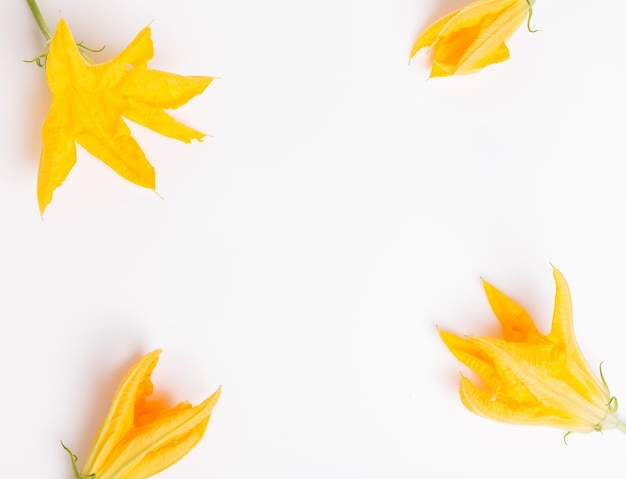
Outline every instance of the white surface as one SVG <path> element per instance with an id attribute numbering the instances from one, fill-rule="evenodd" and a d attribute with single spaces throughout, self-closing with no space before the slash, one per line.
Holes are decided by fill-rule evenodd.
<path id="1" fill-rule="evenodd" d="M 549 328 L 554 290 L 549 262 L 562 269 L 573 290 L 577 339 L 594 368 L 603 360 L 611 391 L 626 402 L 626 324 L 623 307 L 626 230 L 623 114 L 626 104 L 622 17 L 616 0 L 599 7 L 582 0 L 536 2 L 532 35 L 522 27 L 509 43 L 512 59 L 471 76 L 430 80 L 425 51 L 408 66 L 408 54 L 415 37 L 430 21 L 467 2 L 442 0 L 267 0 L 99 1 L 41 0 L 40 6 L 51 27 L 62 13 L 77 39 L 106 51 L 93 57 L 100 62 L 117 54 L 150 21 L 157 55 L 150 66 L 178 73 L 220 76 L 204 93 L 173 115 L 213 137 L 187 146 L 133 125 L 133 132 L 157 170 L 157 189 L 164 199 L 126 182 L 81 149 L 77 165 L 40 220 L 35 194 L 41 125 L 51 102 L 42 70 L 21 61 L 39 54 L 43 43 L 24 1 L 5 2 L 0 33 L 2 128 L 0 132 L 0 322 L 0 423 L 0 478 L 15 478 L 29 473 L 52 478 L 71 478 L 70 463 L 58 440 L 62 440 L 83 459 L 119 381 L 134 359 L 158 346 L 165 350 L 155 374 L 156 388 L 170 392 L 173 400 L 199 401 L 221 384 L 224 390 L 204 440 L 186 458 L 158 478 L 399 478 L 464 476 L 470 478 L 606 477 L 623 465 L 626 438 L 616 433 L 570 436 L 566 447 L 558 430 L 503 425 L 478 418 L 462 408 L 457 391 L 459 365 L 439 341 L 434 325 L 459 333 L 486 334 L 496 329 L 479 281 L 481 275 L 528 308 L 544 332 Z"/>

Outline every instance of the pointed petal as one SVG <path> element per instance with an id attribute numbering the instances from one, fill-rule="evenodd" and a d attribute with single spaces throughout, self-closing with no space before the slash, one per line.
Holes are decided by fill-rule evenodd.
<path id="1" fill-rule="evenodd" d="M 130 120 L 147 127 L 160 134 L 189 143 L 193 139 L 199 140 L 206 135 L 175 120 L 161 109 L 165 108 L 172 109 L 180 107 L 193 97 L 203 92 L 213 79 L 209 77 L 188 77 L 142 68 L 137 68 L 118 86 L 118 90 L 125 99 L 126 103 L 123 108 L 122 115 Z"/>
<path id="2" fill-rule="evenodd" d="M 490 305 L 494 313 L 502 326 L 504 339 L 508 341 L 525 342 L 546 342 L 545 336 L 540 333 L 528 313 L 519 305 L 489 283 L 483 280 L 483 286 Z"/>
<path id="3" fill-rule="evenodd" d="M 136 123 L 146 127 L 162 135 L 188 143 L 192 140 L 200 140 L 206 136 L 205 134 L 187 126 L 179 122 L 166 113 L 160 108 L 153 107 L 128 99 L 128 107 L 123 116 Z"/>
<path id="4" fill-rule="evenodd" d="M 439 330 L 440 335 L 445 344 L 452 353 L 459 361 L 472 370 L 483 380 L 489 389 L 496 391 L 502 389 L 501 384 L 501 380 L 496 372 L 493 363 L 493 359 L 484 353 L 475 343 L 473 338 L 464 339 L 450 333 Z"/>
<path id="5" fill-rule="evenodd" d="M 571 296 L 569 288 L 565 279 L 559 270 L 553 267 L 553 274 L 556 284 L 555 303 L 552 324 L 552 328 L 550 334 L 548 335 L 549 339 L 558 344 L 564 345 L 573 343 L 576 344 L 573 328 L 573 320 Z"/>
<path id="6" fill-rule="evenodd" d="M 41 216 L 52 199 L 53 191 L 61 185 L 76 162 L 76 153 L 75 144 L 71 135 L 71 123 L 68 105 L 61 100 L 54 101 L 42 128 L 42 148 L 40 158 L 37 191 L 39 208 Z"/>
<path id="7" fill-rule="evenodd" d="M 90 84 L 85 86 L 89 89 L 90 96 L 99 96 L 101 93 L 109 91 L 117 91 L 120 84 L 134 69 L 143 68 L 154 55 L 153 45 L 150 34 L 150 28 L 146 27 L 138 33 L 134 40 L 117 56 L 111 60 L 99 64 L 89 65 Z M 88 102 L 89 97 L 83 99 Z"/>
<path id="8" fill-rule="evenodd" d="M 197 443 L 202 437 L 208 424 L 212 410 L 217 403 L 221 390 L 219 389 L 198 406 L 184 408 L 177 410 L 176 414 L 169 414 L 138 429 L 135 435 L 120 443 L 112 455 L 114 459 L 100 475 L 100 479 L 144 479 L 155 474 L 172 465 L 186 455 Z"/>
<path id="9" fill-rule="evenodd" d="M 563 275 L 557 268 L 553 267 L 553 273 L 556 285 L 555 302 L 552 324 L 552 329 L 547 338 L 565 349 L 567 356 L 567 363 L 568 381 L 575 390 L 584 397 L 591 399 L 595 397 L 604 397 L 609 398 L 609 392 L 607 387 L 601 383 L 589 366 L 580 349 L 574 333 L 573 322 L 573 312 L 570 289 Z"/>
<path id="10" fill-rule="evenodd" d="M 50 44 L 50 48 L 46 62 L 46 78 L 49 88 L 53 95 L 60 94 L 65 97 L 67 93 L 67 88 L 71 86 L 73 78 L 82 76 L 88 67 L 81 56 L 74 39 L 65 21 L 61 19 L 58 24 Z"/>
<path id="11" fill-rule="evenodd" d="M 109 459 L 110 453 L 133 426 L 136 402 L 141 400 L 152 392 L 151 374 L 157 363 L 161 350 L 157 349 L 146 355 L 135 364 L 123 379 L 115 395 L 107 416 L 100 427 L 82 470 L 82 476 L 87 476 L 103 470 L 103 466 Z"/>
<path id="12" fill-rule="evenodd" d="M 110 61 L 99 65 L 107 68 L 114 67 L 114 69 L 121 69 L 126 70 L 128 65 L 132 65 L 136 68 L 147 64 L 149 60 L 153 58 L 154 54 L 154 49 L 151 37 L 151 30 L 149 25 L 140 31 L 133 40 L 120 54 Z"/>
<path id="13" fill-rule="evenodd" d="M 154 169 L 137 143 L 130 134 L 119 136 L 115 139 L 115 142 L 109 141 L 108 137 L 101 135 L 96 135 L 91 132 L 86 132 L 81 134 L 77 135 L 76 141 L 91 154 L 98 158 L 127 180 L 137 185 L 154 190 L 156 186 L 155 174 Z"/>
<path id="14" fill-rule="evenodd" d="M 493 392 L 484 391 L 478 388 L 465 376 L 461 375 L 460 387 L 459 391 L 462 402 L 468 410 L 480 416 L 485 417 L 504 422 L 512 422 L 510 419 L 514 414 L 512 410 L 504 404 L 495 400 Z"/>
<path id="15" fill-rule="evenodd" d="M 131 97 L 135 100 L 156 107 L 170 109 L 175 109 L 183 105 L 195 96 L 202 93 L 214 79 L 212 77 L 196 76 L 183 76 L 161 71 L 142 68 L 136 68 L 129 74 L 119 86 L 119 92 L 124 96 Z"/>
<path id="16" fill-rule="evenodd" d="M 74 104 L 74 120 L 80 122 L 81 127 L 76 133 L 76 141 L 91 154 L 105 163 L 124 178 L 133 183 L 151 189 L 155 189 L 155 175 L 153 167 L 147 160 L 144 153 L 136 141 L 131 135 L 130 130 L 120 117 L 110 113 L 104 105 L 108 98 L 104 96 L 87 104 L 77 100 Z"/>
<path id="17" fill-rule="evenodd" d="M 459 11 L 455 11 L 445 16 L 429 26 L 416 40 L 411 50 L 410 59 L 412 59 L 418 51 L 427 46 L 432 46 L 440 32 L 453 16 L 454 17 Z"/>

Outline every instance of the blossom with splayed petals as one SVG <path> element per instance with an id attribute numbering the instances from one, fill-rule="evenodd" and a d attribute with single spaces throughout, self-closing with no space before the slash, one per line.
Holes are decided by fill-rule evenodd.
<path id="1" fill-rule="evenodd" d="M 617 418 L 617 400 L 611 396 L 603 377 L 599 379 L 589 367 L 576 341 L 572 323 L 572 308 L 569 288 L 562 274 L 555 267 L 553 271 L 556 284 L 555 302 L 551 332 L 546 335 L 540 332 L 531 318 L 523 308 L 487 282 L 483 284 L 489 302 L 503 329 L 503 338 L 470 336 L 462 337 L 439 330 L 445 344 L 458 360 L 477 373 L 484 383 L 484 388 L 479 388 L 465 376 L 461 375 L 460 394 L 463 404 L 471 411 L 481 416 L 506 423 L 551 426 L 573 432 L 588 432 L 617 428 L 626 432 L 623 424 Z"/>

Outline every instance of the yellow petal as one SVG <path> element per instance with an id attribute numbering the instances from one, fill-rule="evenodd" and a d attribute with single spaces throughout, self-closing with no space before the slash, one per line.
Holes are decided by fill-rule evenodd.
<path id="1" fill-rule="evenodd" d="M 560 345 L 566 350 L 568 366 L 567 370 L 570 374 L 569 382 L 583 397 L 592 398 L 602 394 L 608 397 L 608 388 L 599 382 L 582 354 L 574 333 L 573 324 L 573 311 L 570 291 L 567 283 L 561 272 L 553 266 L 553 273 L 556 285 L 555 302 L 551 331 L 548 336 L 549 340 Z"/>
<path id="2" fill-rule="evenodd" d="M 112 460 L 106 464 L 106 468 L 98 477 L 102 479 L 143 479 L 153 475 L 172 465 L 186 455 L 197 443 L 202 437 L 208 424 L 212 410 L 218 401 L 221 389 L 219 389 L 208 398 L 200 404 L 194 407 L 188 407 L 176 408 L 175 413 L 170 412 L 162 417 L 138 428 L 134 434 L 118 444 L 111 456 Z"/>
<path id="3" fill-rule="evenodd" d="M 183 76 L 156 70 L 150 70 L 144 67 L 136 67 L 124 77 L 119 85 L 119 91 L 125 96 L 132 97 L 135 101 L 145 103 L 158 108 L 175 109 L 185 104 L 195 96 L 203 92 L 213 80 L 213 77 L 197 76 Z"/>
<path id="4" fill-rule="evenodd" d="M 81 132 L 76 135 L 76 141 L 91 154 L 101 160 L 122 177 L 133 183 L 146 188 L 155 189 L 155 175 L 154 168 L 147 160 L 143 151 L 131 135 L 129 129 L 123 121 L 120 120 L 114 124 L 109 125 L 108 130 L 100 130 L 92 129 Z"/>
<path id="5" fill-rule="evenodd" d="M 136 403 L 152 393 L 153 388 L 150 378 L 151 374 L 157 363 L 161 349 L 156 349 L 139 360 L 124 377 L 115 395 L 107 416 L 100 427 L 83 467 L 83 473 L 89 475 L 97 471 L 101 471 L 111 452 L 132 427 L 134 422 L 135 408 Z"/>
<path id="6" fill-rule="evenodd" d="M 431 77 L 471 73 L 488 65 L 509 59 L 509 51 L 505 43 L 519 27 L 530 12 L 530 5 L 535 1 L 521 0 L 479 0 L 441 19 L 426 30 L 418 39 L 413 48 L 411 56 L 424 46 L 431 45 L 434 51 Z"/>
<path id="7" fill-rule="evenodd" d="M 569 416 L 564 417 L 561 411 L 540 405 L 521 407 L 525 406 L 515 401 L 507 402 L 499 400 L 494 400 L 493 395 L 476 387 L 467 378 L 461 377 L 460 396 L 465 407 L 472 412 L 480 416 L 501 422 L 513 424 L 539 425 L 562 428 L 567 430 L 579 432 L 589 432 L 589 425 L 582 426 L 580 419 Z"/>
<path id="8" fill-rule="evenodd" d="M 445 32 L 442 32 L 442 40 L 437 43 L 435 59 L 438 63 L 451 66 L 451 73 L 465 74 L 473 72 L 487 65 L 509 59 L 509 53 L 507 48 L 504 44 L 519 27 L 529 12 L 526 0 L 495 0 L 476 2 L 463 9 L 462 13 L 454 17 L 446 26 Z"/>
<path id="9" fill-rule="evenodd" d="M 119 91 L 126 100 L 122 115 L 130 120 L 147 127 L 163 135 L 189 143 L 193 139 L 199 140 L 206 135 L 180 123 L 164 112 L 162 108 L 173 109 L 182 106 L 195 96 L 203 92 L 212 81 L 213 77 L 204 77 L 198 76 L 186 77 L 165 72 L 137 68 L 129 74 L 119 86 Z"/>
<path id="10" fill-rule="evenodd" d="M 74 140 L 69 132 L 69 127 L 67 123 L 69 116 L 65 110 L 70 106 L 58 101 L 53 101 L 51 109 L 44 123 L 42 130 L 42 147 L 38 177 L 38 206 L 42 216 L 45 209 L 52 199 L 53 191 L 61 185 L 76 162 L 76 149 Z"/>
<path id="11" fill-rule="evenodd" d="M 125 376 L 119 387 L 107 416 L 101 426 L 81 472 L 81 477 L 94 476 L 98 479 L 144 479 L 172 465 L 189 452 L 202 437 L 208 424 L 212 411 L 220 396 L 220 388 L 196 407 L 185 401 L 174 407 L 167 407 L 158 401 L 148 402 L 147 397 L 152 394 L 153 388 L 150 376 L 157 363 L 160 350 L 155 350 L 138 361 Z"/>
<path id="12" fill-rule="evenodd" d="M 573 330 L 573 319 L 571 296 L 569 288 L 565 279 L 559 270 L 553 267 L 553 275 L 556 283 L 555 302 L 551 331 L 548 338 L 555 343 L 563 345 L 572 344 L 577 345 Z"/>
<path id="13" fill-rule="evenodd" d="M 124 113 L 125 117 L 162 135 L 189 143 L 193 140 L 200 140 L 206 136 L 205 134 L 178 122 L 160 108 L 152 107 L 148 105 L 139 103 L 129 99 L 128 104 L 128 108 Z"/>
<path id="14" fill-rule="evenodd" d="M 430 46 L 434 43 L 436 39 L 440 32 L 452 17 L 458 13 L 454 12 L 437 21 L 429 26 L 417 39 L 414 44 L 410 55 L 410 59 L 412 59 L 416 53 L 425 47 Z"/>
<path id="15" fill-rule="evenodd" d="M 439 330 L 440 336 L 448 348 L 456 358 L 466 366 L 476 372 L 489 388 L 495 390 L 499 388 L 500 380 L 495 370 L 492 359 L 481 351 L 472 340 L 473 338 L 464 339 L 445 331 Z"/>
<path id="16" fill-rule="evenodd" d="M 114 71 L 119 76 L 115 79 L 107 78 L 107 82 L 120 81 L 126 76 L 122 73 L 127 70 L 128 64 L 136 68 L 147 65 L 149 61 L 154 55 L 153 43 L 151 37 L 151 30 L 149 26 L 144 28 L 137 34 L 133 40 L 118 56 L 111 60 L 100 65 L 95 65 L 95 68 L 103 70 L 105 75 Z"/>

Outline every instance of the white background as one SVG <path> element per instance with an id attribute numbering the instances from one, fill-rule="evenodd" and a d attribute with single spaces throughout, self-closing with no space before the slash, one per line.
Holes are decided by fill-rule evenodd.
<path id="1" fill-rule="evenodd" d="M 480 284 L 481 275 L 525 306 L 545 333 L 549 330 L 554 290 L 550 262 L 562 270 L 572 289 L 578 340 L 594 370 L 602 360 L 612 393 L 626 401 L 625 294 L 626 196 L 624 163 L 625 59 L 621 2 L 536 1 L 531 35 L 523 26 L 509 42 L 512 59 L 469 76 L 428 80 L 428 52 L 421 52 L 409 66 L 408 55 L 418 33 L 437 18 L 469 2 L 458 0 L 133 0 L 40 0 L 40 7 L 52 29 L 62 13 L 77 39 L 94 48 L 107 44 L 95 61 L 111 59 L 151 21 L 156 54 L 151 67 L 179 73 L 221 77 L 173 116 L 213 136 L 190 146 L 133 125 L 131 129 L 157 171 L 157 195 L 127 182 L 79 148 L 78 162 L 41 219 L 35 201 L 41 126 L 51 101 L 42 69 L 21 61 L 39 55 L 44 44 L 24 1 L 3 1 L 0 40 L 2 126 L 0 141 L 0 477 L 71 478 L 70 462 L 58 441 L 63 440 L 83 460 L 122 375 L 134 361 L 157 346 L 164 350 L 154 376 L 156 388 L 176 400 L 200 401 L 221 384 L 224 390 L 203 442 L 180 462 L 158 478 L 392 478 L 447 477 L 458 472 L 469 478 L 607 476 L 623 465 L 626 438 L 615 432 L 570 436 L 564 446 L 562 430 L 491 423 L 464 410 L 457 393 L 460 365 L 439 341 L 435 325 L 460 334 L 493 334 L 497 329 Z"/>

